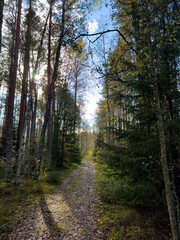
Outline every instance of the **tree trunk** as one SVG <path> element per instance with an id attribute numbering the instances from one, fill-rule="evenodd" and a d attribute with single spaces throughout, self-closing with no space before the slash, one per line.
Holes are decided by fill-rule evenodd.
<path id="1" fill-rule="evenodd" d="M 48 97 L 49 88 L 50 90 L 51 74 L 51 42 L 52 26 L 52 3 L 53 1 L 51 0 L 50 5 L 50 10 L 49 27 L 48 44 L 48 70 L 47 68 L 48 76 L 48 82 L 47 91 L 47 95 Z M 51 127 L 52 123 L 51 114 L 51 110 L 50 113 L 48 123 L 48 134 L 47 149 L 48 157 L 48 161 L 51 162 L 51 137 L 52 139 L 51 134 L 52 130 Z"/>
<path id="2" fill-rule="evenodd" d="M 1 53 L 2 41 L 2 30 L 3 16 L 4 1 L 5 0 L 0 0 L 0 51 Z"/>
<path id="3" fill-rule="evenodd" d="M 24 146 L 25 140 L 24 142 L 26 130 L 28 123 L 29 116 L 28 116 L 30 113 L 30 111 L 26 111 L 26 113 L 24 121 L 24 125 L 22 130 L 23 130 L 21 134 L 21 137 L 19 147 L 18 163 L 18 164 L 17 168 L 15 181 L 15 185 L 19 185 L 20 178 L 22 165 L 23 161 L 23 154 Z M 29 166 L 29 161 L 28 163 L 28 168 Z M 30 105 L 30 102 L 29 103 Z M 29 109 L 29 106 L 28 107 Z"/>
<path id="4" fill-rule="evenodd" d="M 1 143 L 3 150 L 3 154 L 5 157 L 5 150 L 7 134 L 7 122 L 8 118 L 7 120 L 8 110 L 8 99 L 9 97 L 7 93 L 6 98 L 5 108 L 4 117 L 2 131 L 2 139 Z M 15 29 L 14 31 L 16 23 L 14 23 L 14 25 L 12 29 L 12 33 L 11 48 L 12 50 L 10 54 L 10 62 L 9 73 L 11 74 L 13 66 L 14 56 L 14 49 L 15 33 Z M 8 90 L 10 87 L 10 80 L 8 83 Z"/>
<path id="5" fill-rule="evenodd" d="M 7 128 L 6 147 L 5 152 L 6 156 L 5 171 L 5 180 L 8 181 L 10 180 L 12 171 L 12 165 L 13 145 L 13 118 L 14 104 L 14 100 L 16 83 L 17 69 L 18 62 L 18 58 L 20 39 L 20 32 L 21 14 L 21 10 L 22 0 L 19 0 L 18 3 L 18 12 L 16 28 L 15 48 L 14 55 L 14 60 L 11 73 L 10 74 L 10 82 L 8 100 L 8 104 L 7 117 L 6 115 L 7 121 Z"/>
<path id="6" fill-rule="evenodd" d="M 149 51 L 151 63 L 151 73 L 153 80 L 153 90 L 155 102 L 157 119 L 158 119 L 159 137 L 160 141 L 161 159 L 161 163 L 163 171 L 163 175 L 165 186 L 166 201 L 167 203 L 169 215 L 170 222 L 173 238 L 173 240 L 179 240 L 179 235 L 177 219 L 175 204 L 171 186 L 171 181 L 170 181 L 168 165 L 166 149 L 166 145 L 164 129 L 162 114 L 160 103 L 158 85 L 157 83 L 156 68 L 154 61 L 154 54 L 152 46 L 151 35 L 150 20 L 150 16 L 147 5 L 145 7 L 147 22 L 147 28 Z"/>
<path id="7" fill-rule="evenodd" d="M 75 78 L 75 96 L 74 111 L 74 124 L 73 129 L 75 135 L 76 126 L 76 122 L 77 110 L 77 94 L 78 80 L 77 72 L 76 71 Z"/>
<path id="8" fill-rule="evenodd" d="M 41 138 L 40 136 L 39 146 L 37 163 L 37 167 L 35 172 L 34 179 L 36 179 L 38 180 L 40 172 L 40 170 L 42 159 L 42 155 L 44 143 L 46 129 L 49 118 L 50 111 L 51 107 L 51 102 L 53 98 L 54 92 L 54 87 L 57 76 L 58 67 L 59 63 L 60 53 L 61 51 L 62 41 L 64 37 L 65 27 L 64 29 L 65 19 L 65 6 L 66 0 L 63 0 L 62 5 L 62 16 L 61 29 L 61 33 L 59 38 L 58 45 L 56 53 L 56 57 L 55 61 L 54 70 L 51 83 L 49 90 L 48 100 L 47 101 L 46 105 L 46 109 L 44 117 L 44 120 L 41 132 Z"/>
<path id="9" fill-rule="evenodd" d="M 24 60 L 24 67 L 22 83 L 21 100 L 20 111 L 19 124 L 18 129 L 18 133 L 17 150 L 18 150 L 21 139 L 22 131 L 23 133 L 23 128 L 25 120 L 25 114 L 26 108 L 25 110 L 26 105 L 27 91 L 27 84 L 29 69 L 30 48 L 31 30 L 31 15 L 32 7 L 31 0 L 29 0 L 29 6 L 28 19 L 28 23 L 26 35 L 25 51 Z"/>
<path id="10" fill-rule="evenodd" d="M 110 110 L 109 95 L 109 90 L 108 81 L 106 78 L 105 82 L 106 86 L 106 100 L 107 104 L 108 116 L 108 144 L 111 144 L 111 123 L 110 114 Z"/>
<path id="11" fill-rule="evenodd" d="M 31 120 L 30 135 L 29 144 L 28 153 L 28 157 L 30 165 L 32 166 L 33 158 L 35 155 L 35 151 L 36 147 L 34 143 L 35 137 L 36 122 L 37 108 L 37 95 L 36 86 L 34 86 L 35 96 L 34 104 L 33 103 L 33 101 L 31 107 L 30 106 L 31 111 L 32 115 L 31 113 Z M 33 109 L 33 105 L 35 106 L 34 107 Z"/>

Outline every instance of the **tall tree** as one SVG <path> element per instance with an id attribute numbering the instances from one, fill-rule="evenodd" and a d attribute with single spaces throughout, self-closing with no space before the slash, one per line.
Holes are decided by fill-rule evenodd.
<path id="1" fill-rule="evenodd" d="M 6 154 L 5 173 L 5 180 L 8 181 L 9 181 L 11 177 L 12 168 L 12 164 L 13 144 L 13 120 L 14 100 L 16 83 L 17 71 L 18 61 L 18 57 L 20 41 L 20 30 L 21 18 L 21 14 L 22 0 L 18 0 L 18 12 L 16 26 L 16 32 L 15 43 L 13 60 L 12 67 L 10 71 L 10 81 L 9 88 L 7 113 L 6 117 L 7 121 L 7 128 L 6 145 L 5 156 Z"/>
<path id="2" fill-rule="evenodd" d="M 50 0 L 50 11 L 49 24 L 48 41 L 48 61 L 47 70 L 48 78 L 47 91 L 47 95 L 48 97 L 48 92 L 50 87 L 51 79 L 51 74 L 52 76 L 51 71 L 51 43 L 52 27 L 52 12 L 53 0 Z M 48 156 L 48 160 L 51 161 L 51 137 L 52 139 L 51 134 L 52 130 L 51 127 L 52 121 L 51 116 L 51 112 L 50 110 L 50 114 L 48 122 L 48 137 L 47 146 Z"/>
<path id="3" fill-rule="evenodd" d="M 0 0 L 0 51 L 1 53 L 2 41 L 2 30 L 3 16 L 4 2 L 4 0 Z"/>
<path id="4" fill-rule="evenodd" d="M 26 39 L 25 43 L 24 62 L 24 66 L 22 84 L 21 96 L 20 113 L 19 122 L 18 135 L 17 148 L 18 150 L 19 142 L 21 139 L 23 128 L 25 120 L 26 103 L 27 93 L 27 86 L 28 80 L 29 66 L 30 52 L 31 34 L 31 18 L 32 6 L 32 2 L 33 1 L 29 0 L 29 7 L 27 19 L 27 24 Z"/>

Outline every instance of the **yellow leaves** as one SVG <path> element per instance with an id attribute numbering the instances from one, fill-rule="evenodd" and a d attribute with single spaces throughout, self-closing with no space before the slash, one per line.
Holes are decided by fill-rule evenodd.
<path id="1" fill-rule="evenodd" d="M 86 44 L 82 39 L 78 39 L 77 42 L 77 43 L 82 49 L 85 48 Z"/>
<path id="2" fill-rule="evenodd" d="M 136 72 L 135 72 L 131 74 L 131 76 L 135 76 L 136 74 Z"/>

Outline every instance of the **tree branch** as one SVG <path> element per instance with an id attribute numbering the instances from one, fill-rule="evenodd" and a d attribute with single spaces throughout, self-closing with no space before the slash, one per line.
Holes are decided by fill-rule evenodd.
<path id="1" fill-rule="evenodd" d="M 100 35 L 93 41 L 90 41 L 93 43 L 99 39 L 102 35 L 110 32 L 117 32 L 123 39 L 126 43 L 131 49 L 132 51 L 136 53 L 136 55 L 139 55 L 137 52 L 131 45 L 127 40 L 123 34 L 117 29 L 110 29 L 112 30 L 108 30 L 101 32 L 90 34 L 86 33 L 88 34 L 81 34 L 73 40 L 75 40 L 75 42 L 78 38 L 83 37 L 87 36 L 85 37 L 87 37 Z"/>

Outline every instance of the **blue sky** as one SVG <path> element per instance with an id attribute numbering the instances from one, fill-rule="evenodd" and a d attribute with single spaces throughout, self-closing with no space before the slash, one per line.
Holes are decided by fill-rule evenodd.
<path id="1" fill-rule="evenodd" d="M 89 33 L 93 33 L 103 31 L 110 29 L 113 29 L 114 27 L 113 23 L 111 19 L 112 10 L 110 6 L 103 3 L 100 7 L 96 7 L 93 12 L 87 16 L 88 28 Z M 86 94 L 85 105 L 85 114 L 83 118 L 88 121 L 89 125 L 92 127 L 95 122 L 96 111 L 98 106 L 97 103 L 102 99 L 102 95 L 100 94 L 102 91 L 102 85 L 101 87 L 102 81 L 98 80 L 99 75 L 95 74 L 94 78 L 90 79 L 90 83 L 92 80 L 92 86 L 88 91 Z M 116 35 L 115 33 L 109 33 L 105 35 L 105 43 L 107 44 L 106 48 L 108 49 L 112 43 Z M 99 65 L 95 50 L 93 51 L 93 49 L 97 49 L 97 45 L 95 42 L 94 44 L 90 44 L 91 50 L 92 48 L 93 54 L 93 58 L 97 65 Z M 96 39 L 91 37 L 91 40 Z"/>

